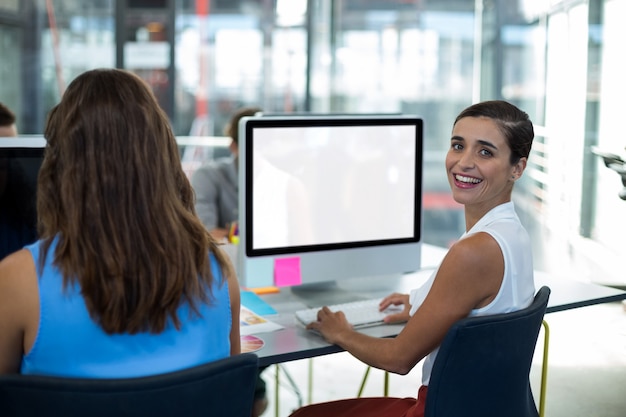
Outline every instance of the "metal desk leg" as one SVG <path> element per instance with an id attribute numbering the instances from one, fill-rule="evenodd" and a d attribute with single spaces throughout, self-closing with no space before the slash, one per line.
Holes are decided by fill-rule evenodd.
<path id="1" fill-rule="evenodd" d="M 312 404 L 313 400 L 312 401 L 313 383 L 313 358 L 310 358 L 309 361 L 308 368 L 309 366 L 308 372 L 309 376 L 308 377 L 308 393 L 307 404 Z"/>
<path id="2" fill-rule="evenodd" d="M 276 364 L 275 367 L 275 416 L 279 417 L 279 406 L 280 374 L 281 368 L 287 381 L 298 401 L 298 408 L 302 407 L 303 403 L 302 396 L 298 387 L 288 370 L 280 364 Z"/>
<path id="3" fill-rule="evenodd" d="M 279 393 L 280 385 L 279 387 L 280 378 L 279 376 L 280 368 L 278 364 L 276 364 L 275 367 L 275 417 L 279 417 L 279 404 L 280 406 L 279 397 Z"/>

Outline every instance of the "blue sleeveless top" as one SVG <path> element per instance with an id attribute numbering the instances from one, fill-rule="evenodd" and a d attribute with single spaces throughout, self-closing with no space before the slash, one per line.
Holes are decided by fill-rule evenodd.
<path id="1" fill-rule="evenodd" d="M 25 247 L 32 253 L 37 271 L 40 302 L 40 322 L 37 336 L 31 351 L 22 358 L 21 373 L 73 377 L 116 378 L 144 376 L 179 370 L 230 356 L 231 308 L 227 282 L 222 283 L 223 279 L 219 265 L 210 253 L 211 269 L 215 278 L 212 290 L 213 300 L 211 305 L 199 303 L 198 307 L 201 317 L 194 315 L 187 304 L 180 305 L 178 315 L 182 326 L 178 331 L 170 322 L 162 333 L 108 334 L 91 318 L 81 295 L 79 283 L 63 289 L 63 279 L 60 271 L 53 263 L 56 239 L 50 247 L 43 270 L 39 269 L 41 240 Z"/>

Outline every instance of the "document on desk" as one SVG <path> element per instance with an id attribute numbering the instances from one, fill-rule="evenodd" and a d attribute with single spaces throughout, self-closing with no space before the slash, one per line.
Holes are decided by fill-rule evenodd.
<path id="1" fill-rule="evenodd" d="M 240 293 L 241 299 L 241 305 L 245 306 L 248 309 L 253 311 L 259 315 L 264 316 L 277 314 L 276 310 L 272 306 L 266 302 L 253 291 L 246 291 L 242 290 Z"/>
<path id="2" fill-rule="evenodd" d="M 279 330 L 284 328 L 283 326 L 269 320 L 242 305 L 240 312 L 240 333 L 242 336 L 247 335 L 263 333 Z"/>

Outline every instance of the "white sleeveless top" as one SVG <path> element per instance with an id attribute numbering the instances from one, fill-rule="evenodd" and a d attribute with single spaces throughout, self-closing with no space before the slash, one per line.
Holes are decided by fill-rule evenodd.
<path id="1" fill-rule="evenodd" d="M 504 259 L 504 274 L 500 289 L 494 300 L 489 304 L 479 309 L 472 310 L 469 316 L 490 315 L 515 311 L 529 306 L 534 298 L 535 290 L 531 243 L 528 235 L 515 212 L 513 202 L 508 202 L 495 207 L 482 217 L 461 239 L 474 233 L 483 232 L 490 234 L 500 246 Z M 411 291 L 410 298 L 411 308 L 410 312 L 411 316 L 416 312 L 426 297 L 437 274 L 438 268 L 420 288 Z M 425 359 L 422 372 L 422 385 L 428 385 L 433 364 L 439 348 L 435 348 Z"/>

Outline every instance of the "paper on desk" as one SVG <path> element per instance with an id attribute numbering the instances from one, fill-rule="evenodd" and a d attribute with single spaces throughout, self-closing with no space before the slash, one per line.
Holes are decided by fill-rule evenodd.
<path id="1" fill-rule="evenodd" d="M 246 335 L 270 332 L 282 329 L 284 327 L 274 322 L 268 320 L 242 305 L 240 311 L 240 335 Z"/>
<path id="2" fill-rule="evenodd" d="M 240 292 L 241 300 L 241 305 L 245 306 L 249 310 L 253 311 L 259 315 L 265 316 L 268 315 L 273 315 L 277 314 L 276 310 L 255 293 L 252 291 L 247 291 L 243 290 Z"/>

